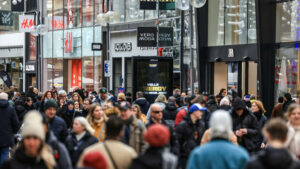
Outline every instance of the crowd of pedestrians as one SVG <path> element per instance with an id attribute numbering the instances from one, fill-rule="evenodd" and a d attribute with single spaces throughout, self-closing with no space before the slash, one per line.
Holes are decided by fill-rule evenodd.
<path id="1" fill-rule="evenodd" d="M 114 96 L 112 91 L 102 88 L 98 92 L 89 92 L 83 89 L 75 88 L 70 94 L 63 90 L 57 91 L 55 87 L 41 94 L 36 88 L 30 87 L 26 93 L 18 93 L 12 85 L 7 93 L 0 93 L 0 169 L 124 169 L 245 169 L 300 169 L 300 105 L 293 101 L 291 95 L 287 93 L 279 99 L 272 112 L 268 114 L 262 102 L 257 99 L 252 95 L 245 95 L 242 99 L 235 94 L 228 95 L 227 89 L 221 89 L 218 95 L 198 94 L 194 95 L 175 89 L 172 96 L 158 95 L 153 104 L 149 103 L 141 91 L 137 92 L 133 101 L 130 93 L 120 93 Z"/>

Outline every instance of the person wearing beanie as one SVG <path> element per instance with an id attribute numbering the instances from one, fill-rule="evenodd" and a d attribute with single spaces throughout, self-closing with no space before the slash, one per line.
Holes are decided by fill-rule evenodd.
<path id="1" fill-rule="evenodd" d="M 62 111 L 62 117 L 66 123 L 68 129 L 71 129 L 72 128 L 72 124 L 75 117 L 75 113 L 74 102 L 73 100 L 68 100 L 66 104 L 66 109 L 63 113 Z"/>
<path id="2" fill-rule="evenodd" d="M 72 165 L 70 157 L 65 145 L 58 140 L 53 132 L 54 131 L 49 130 L 49 125 L 47 117 L 46 118 L 45 114 L 42 114 L 44 130 L 45 134 L 45 142 L 52 148 L 54 157 L 56 162 L 57 166 L 58 169 L 72 169 Z"/>
<path id="3" fill-rule="evenodd" d="M 22 132 L 22 140 L 20 145 L 14 153 L 11 158 L 6 161 L 2 166 L 1 169 L 26 169 L 30 168 L 41 169 L 54 169 L 56 165 L 52 152 L 51 148 L 44 142 L 45 138 L 45 133 L 43 127 L 42 118 L 39 112 L 35 111 L 31 111 L 26 114 L 24 120 L 24 124 Z"/>
<path id="4" fill-rule="evenodd" d="M 244 168 L 247 163 L 249 159 L 249 155 L 247 151 L 243 148 L 235 145 L 230 142 L 231 137 L 232 133 L 232 121 L 229 113 L 223 110 L 218 110 L 212 114 L 210 121 L 210 133 L 211 141 L 206 144 L 195 149 L 191 154 L 188 161 L 187 165 L 187 169 L 196 169 L 200 168 L 211 169 L 240 169 Z"/>
<path id="5" fill-rule="evenodd" d="M 233 108 L 231 113 L 233 124 L 233 131 L 236 136 L 237 136 L 239 145 L 240 145 L 247 149 L 249 153 L 255 153 L 256 151 L 256 147 L 255 140 L 256 136 L 259 132 L 258 127 L 258 122 L 256 116 L 250 111 L 246 108 L 246 104 L 245 103 L 241 98 L 237 97 L 236 97 L 233 103 Z"/>
<path id="6" fill-rule="evenodd" d="M 95 152 L 90 152 L 86 154 L 83 158 L 83 166 L 90 169 L 108 169 L 108 165 L 106 160 L 104 156 L 100 152 L 94 151 Z"/>
<path id="7" fill-rule="evenodd" d="M 168 148 L 166 146 L 168 145 L 170 136 L 170 132 L 168 128 L 163 125 L 159 124 L 152 124 L 148 129 L 144 136 L 145 141 L 149 143 L 149 147 L 146 151 L 145 154 L 141 155 L 133 161 L 131 168 L 132 169 L 176 169 L 177 165 L 177 158 L 174 154 L 170 153 Z"/>
<path id="8" fill-rule="evenodd" d="M 179 144 L 179 149 L 178 147 L 179 152 L 180 162 L 182 168 L 185 169 L 186 165 L 187 159 L 190 153 L 195 147 L 199 146 L 201 142 L 202 136 L 205 130 L 205 126 L 203 121 L 201 121 L 203 113 L 203 111 L 206 111 L 206 108 L 201 106 L 200 104 L 196 103 L 191 106 L 189 110 L 189 113 L 185 116 L 183 121 L 176 127 L 176 137 Z"/>
<path id="9" fill-rule="evenodd" d="M 222 98 L 220 102 L 220 105 L 218 109 L 221 110 L 229 111 L 233 108 L 230 106 L 230 101 L 228 97 L 227 96 L 223 98 Z"/>
<path id="10" fill-rule="evenodd" d="M 10 146 L 12 147 L 14 143 L 13 142 L 13 135 L 17 133 L 19 129 L 20 124 L 15 110 L 12 106 L 9 105 L 8 99 L 8 95 L 5 93 L 0 93 L 0 116 L 1 114 L 0 123 L 0 156 L 0 167 L 4 161 L 8 156 L 9 152 L 9 148 Z"/>
<path id="11" fill-rule="evenodd" d="M 87 120 L 83 117 L 78 117 L 74 119 L 73 128 L 73 129 L 72 133 L 68 136 L 65 142 L 67 149 L 71 158 L 73 167 L 76 167 L 76 165 L 80 156 L 84 150 L 85 149 L 91 145 L 92 145 L 98 142 L 97 138 L 93 136 L 94 132 L 94 130 L 90 125 Z"/>
<path id="12" fill-rule="evenodd" d="M 53 99 L 51 99 L 46 102 L 45 102 L 44 106 L 45 114 L 48 120 L 49 124 L 49 128 L 55 135 L 57 137 L 59 141 L 64 142 L 68 134 L 66 122 L 61 118 L 56 115 L 58 105 L 57 104 Z"/>
<path id="13" fill-rule="evenodd" d="M 122 118 L 116 115 L 114 115 L 110 117 L 106 123 L 106 137 L 104 142 L 95 144 L 87 148 L 82 154 L 78 162 L 78 167 L 83 167 L 84 165 L 84 158 L 88 153 L 93 152 L 98 152 L 102 154 L 105 158 L 107 162 L 108 166 L 108 169 L 129 169 L 131 165 L 133 160 L 137 157 L 137 153 L 136 152 L 133 148 L 128 146 L 120 141 L 122 137 L 123 133 L 124 124 Z"/>

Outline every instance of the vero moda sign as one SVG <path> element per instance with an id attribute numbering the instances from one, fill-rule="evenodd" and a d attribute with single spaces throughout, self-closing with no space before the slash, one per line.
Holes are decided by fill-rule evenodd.
<path id="1" fill-rule="evenodd" d="M 137 44 L 138 47 L 157 47 L 157 28 L 155 27 L 138 27 Z M 160 27 L 158 33 L 159 31 L 159 37 L 158 35 L 159 41 L 159 42 L 158 46 L 160 47 L 173 46 L 173 27 Z"/>

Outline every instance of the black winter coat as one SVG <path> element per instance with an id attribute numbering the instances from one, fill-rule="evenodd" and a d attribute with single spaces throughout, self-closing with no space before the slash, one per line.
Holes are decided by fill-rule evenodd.
<path id="1" fill-rule="evenodd" d="M 33 102 L 36 102 L 37 93 L 36 95 L 35 93 L 31 91 L 27 93 L 26 96 L 32 98 Z"/>
<path id="2" fill-rule="evenodd" d="M 284 103 L 283 102 L 283 107 L 282 112 L 285 113 L 288 109 L 288 107 L 292 104 L 296 102 L 292 100 L 291 100 L 289 101 L 288 101 Z"/>
<path id="3" fill-rule="evenodd" d="M 223 105 L 219 107 L 218 110 L 220 110 L 231 111 L 232 107 L 228 105 Z"/>
<path id="4" fill-rule="evenodd" d="M 0 100 L 0 117 L 1 115 L 0 122 L 0 147 L 8 147 L 13 145 L 14 144 L 13 137 L 14 133 L 17 133 L 19 129 L 19 121 L 14 108 L 10 106 L 9 105 L 8 101 L 4 100 Z"/>
<path id="5" fill-rule="evenodd" d="M 178 143 L 179 147 L 180 158 L 183 159 L 187 159 L 192 150 L 196 147 L 200 145 L 202 137 L 205 131 L 205 127 L 202 121 L 200 120 L 196 121 L 196 122 L 194 125 L 189 115 L 188 113 L 184 118 L 182 122 L 176 127 L 176 137 L 179 144 Z"/>
<path id="6" fill-rule="evenodd" d="M 143 114 L 147 115 L 148 110 L 150 106 L 150 103 L 144 98 L 141 98 L 137 99 L 132 103 L 135 104 L 139 105 L 141 110 Z"/>
<path id="7" fill-rule="evenodd" d="M 254 141 L 255 141 L 256 135 L 257 137 L 259 131 L 257 119 L 254 114 L 247 109 L 244 109 L 242 116 L 238 116 L 235 111 L 232 111 L 231 113 L 233 125 L 233 129 L 234 133 L 238 130 L 242 128 L 246 128 L 247 130 L 247 134 L 243 135 L 242 137 L 238 137 L 238 144 L 244 147 L 250 152 L 255 152 L 257 146 L 256 145 Z"/>
<path id="8" fill-rule="evenodd" d="M 163 169 L 162 148 L 154 148 L 150 147 L 144 154 L 133 160 L 132 164 L 131 169 Z"/>
<path id="9" fill-rule="evenodd" d="M 175 120 L 177 113 L 177 108 L 173 102 L 168 102 L 170 103 L 167 103 L 165 108 L 163 112 L 163 116 L 164 120 Z"/>
<path id="10" fill-rule="evenodd" d="M 14 153 L 13 157 L 4 162 L 4 163 L 1 168 L 2 169 L 48 169 L 43 159 L 38 158 L 34 157 L 30 157 L 26 155 L 23 149 L 21 147 L 17 149 L 15 155 Z"/>
<path id="11" fill-rule="evenodd" d="M 254 140 L 254 141 L 256 145 L 257 146 L 256 151 L 260 151 L 261 144 L 264 140 L 263 133 L 262 135 L 262 130 L 267 121 L 267 117 L 262 115 L 262 113 L 260 112 L 254 112 L 253 114 L 255 115 L 258 121 L 258 127 L 259 131 Z"/>
<path id="12" fill-rule="evenodd" d="M 209 101 L 208 99 L 207 105 L 211 112 L 213 112 L 217 110 L 218 108 L 217 102 L 215 100 L 211 99 Z"/>
<path id="13" fill-rule="evenodd" d="M 91 145 L 92 145 L 98 142 L 97 138 L 89 134 L 91 133 L 87 132 L 86 132 L 84 136 L 81 140 L 77 141 L 75 134 L 73 133 L 68 136 L 65 142 L 65 144 L 71 158 L 72 164 L 75 167 L 82 153 L 85 149 Z"/>
<path id="14" fill-rule="evenodd" d="M 267 150 L 260 153 L 247 164 L 245 169 L 300 169 L 300 163 L 294 160 L 291 156 L 286 149 L 277 149 L 269 147 L 265 149 Z"/>
<path id="15" fill-rule="evenodd" d="M 55 117 L 49 121 L 50 130 L 53 131 L 53 132 L 58 139 L 59 141 L 64 142 L 67 136 L 68 136 L 68 132 L 67 127 L 65 121 L 61 118 L 57 116 L 53 116 Z"/>

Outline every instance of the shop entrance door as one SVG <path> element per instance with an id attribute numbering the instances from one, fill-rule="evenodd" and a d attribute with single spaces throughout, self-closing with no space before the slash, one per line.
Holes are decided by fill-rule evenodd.
<path id="1" fill-rule="evenodd" d="M 81 88 L 82 83 L 82 75 L 81 77 L 82 71 L 82 63 L 81 59 L 65 59 L 64 62 L 64 79 L 63 77 L 64 83 L 64 90 L 68 91 L 72 88 L 78 87 Z"/>
<path id="2" fill-rule="evenodd" d="M 238 96 L 242 97 L 246 94 L 253 95 L 257 96 L 257 63 L 253 62 L 217 62 L 215 63 L 214 64 L 214 86 L 213 84 L 214 90 L 214 94 L 216 95 L 219 93 L 220 89 L 224 88 L 227 89 L 228 93 L 229 94 L 233 96 Z"/>

